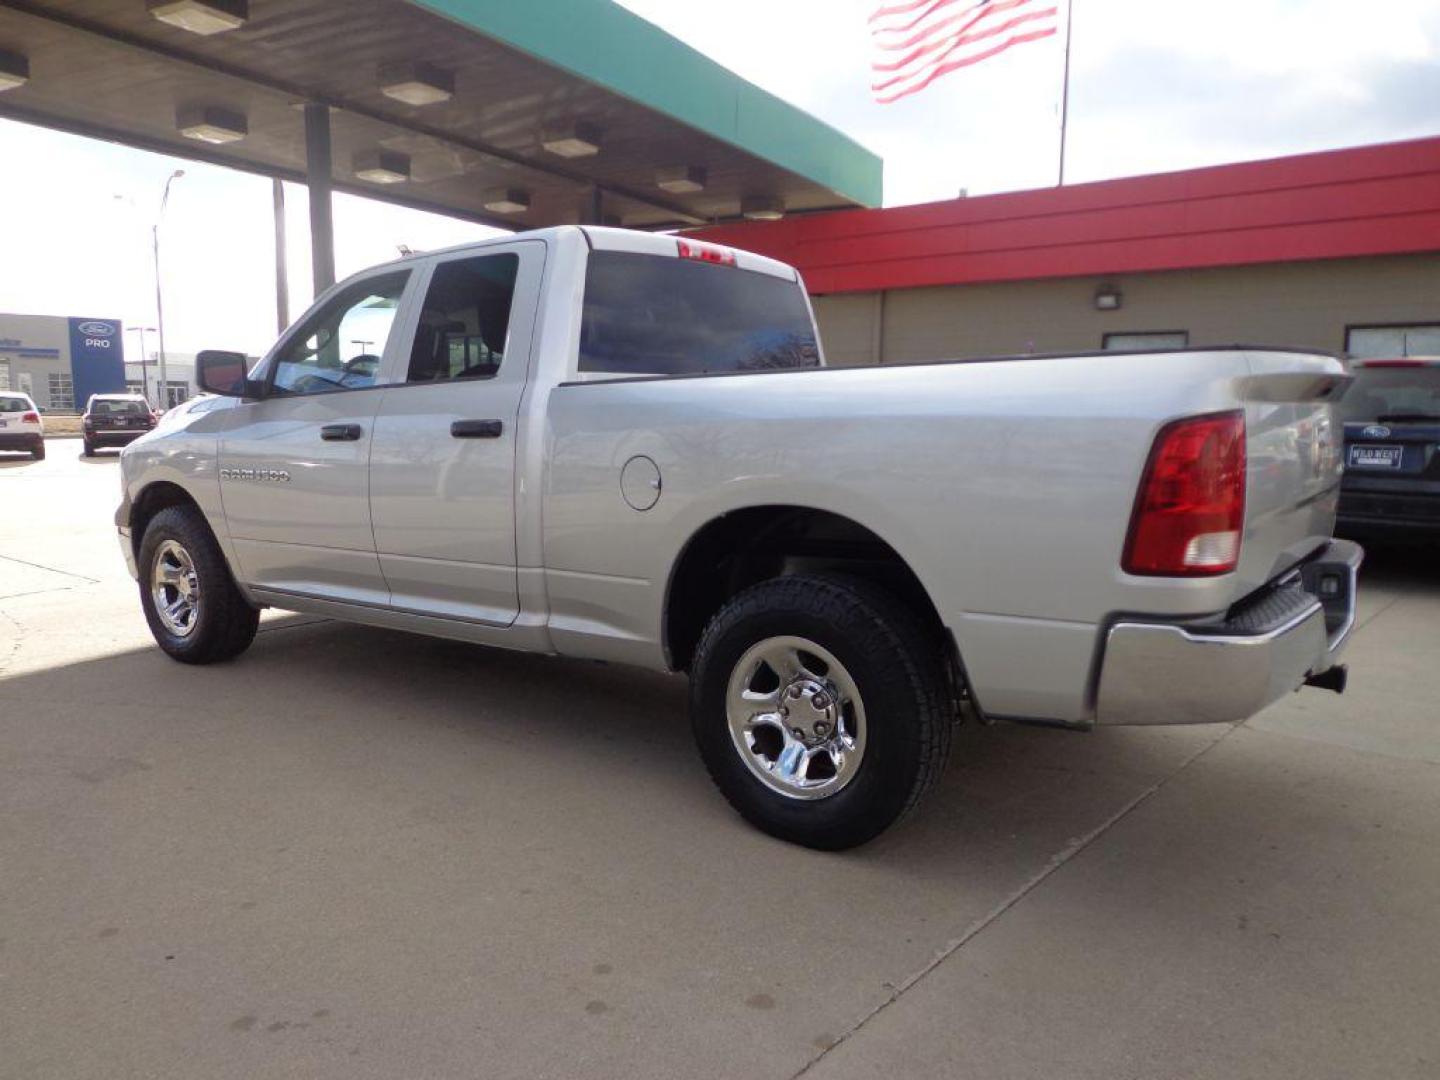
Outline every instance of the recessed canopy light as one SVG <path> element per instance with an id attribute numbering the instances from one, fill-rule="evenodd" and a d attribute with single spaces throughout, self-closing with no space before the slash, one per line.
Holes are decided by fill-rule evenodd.
<path id="1" fill-rule="evenodd" d="M 410 170 L 411 164 L 409 156 L 402 153 L 380 149 L 374 149 L 357 152 L 352 159 L 352 168 L 355 176 L 359 179 L 378 184 L 392 184 L 404 182 L 410 178 Z"/>
<path id="2" fill-rule="evenodd" d="M 453 75 L 422 61 L 411 61 L 384 65 L 379 70 L 379 83 L 381 92 L 388 97 L 412 106 L 422 106 L 444 102 L 450 99 L 455 91 Z"/>
<path id="3" fill-rule="evenodd" d="M 215 106 L 183 106 L 177 113 L 177 129 L 186 138 L 217 145 L 235 142 L 244 138 L 248 132 L 247 118 L 243 114 Z"/>
<path id="4" fill-rule="evenodd" d="M 521 213 L 529 208 L 531 200 L 530 193 L 522 189 L 510 188 L 493 188 L 485 191 L 483 195 L 483 205 L 485 209 L 494 213 L 507 214 Z"/>
<path id="5" fill-rule="evenodd" d="M 29 80 L 29 62 L 26 56 L 0 49 L 0 91 L 10 90 L 23 85 Z"/>
<path id="6" fill-rule="evenodd" d="M 600 151 L 600 137 L 598 128 L 586 122 L 578 122 L 570 125 L 547 129 L 542 139 L 542 147 L 548 152 L 564 158 L 578 158 L 592 156 Z"/>
<path id="7" fill-rule="evenodd" d="M 701 166 L 675 166 L 660 169 L 656 176 L 656 185 L 666 192 L 674 194 L 690 194 L 704 191 L 708 179 L 706 169 Z"/>
<path id="8" fill-rule="evenodd" d="M 774 221 L 782 219 L 785 214 L 785 204 L 777 198 L 766 196 L 749 196 L 742 199 L 741 212 L 744 217 L 751 220 L 766 221 Z"/>
<path id="9" fill-rule="evenodd" d="M 153 17 L 172 26 L 200 35 L 207 36 L 239 28 L 248 20 L 248 0 L 148 0 L 148 8 Z"/>

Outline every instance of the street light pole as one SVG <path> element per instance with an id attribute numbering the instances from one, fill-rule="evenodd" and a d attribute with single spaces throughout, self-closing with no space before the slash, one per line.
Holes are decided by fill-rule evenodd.
<path id="1" fill-rule="evenodd" d="M 148 370 L 148 353 L 145 343 L 145 333 L 157 333 L 157 328 L 135 327 L 129 327 L 126 332 L 138 332 L 140 336 L 140 349 L 141 353 L 140 364 L 142 368 L 142 395 L 149 403 Z"/>
<path id="2" fill-rule="evenodd" d="M 168 389 L 164 333 L 159 234 L 159 230 L 168 200 L 171 185 L 175 179 L 183 177 L 186 172 L 182 169 L 176 169 L 166 181 L 159 210 L 152 232 L 156 290 L 157 328 L 159 343 L 159 386 L 157 396 L 159 400 L 158 407 L 161 411 L 168 409 Z"/>

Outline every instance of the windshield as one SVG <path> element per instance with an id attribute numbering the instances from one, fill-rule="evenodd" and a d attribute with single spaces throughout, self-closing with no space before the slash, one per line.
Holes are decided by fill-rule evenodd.
<path id="1" fill-rule="evenodd" d="M 132 400 L 115 400 L 97 399 L 92 402 L 90 411 L 94 415 L 122 415 L 126 416 L 143 415 L 148 411 L 143 402 Z"/>
<path id="2" fill-rule="evenodd" d="M 582 321 L 579 370 L 583 372 L 669 375 L 816 367 L 821 363 L 816 336 L 803 289 L 795 282 L 752 271 L 654 255 L 599 250 L 589 257 Z"/>
<path id="3" fill-rule="evenodd" d="M 29 411 L 33 408 L 26 399 L 17 397 L 8 397 L 0 396 L 0 413 L 20 413 Z"/>
<path id="4" fill-rule="evenodd" d="M 1348 422 L 1396 421 L 1404 419 L 1440 419 L 1440 366 L 1416 366 L 1412 367 L 1360 368 L 1354 370 L 1355 382 L 1339 404 L 1343 419 Z"/>

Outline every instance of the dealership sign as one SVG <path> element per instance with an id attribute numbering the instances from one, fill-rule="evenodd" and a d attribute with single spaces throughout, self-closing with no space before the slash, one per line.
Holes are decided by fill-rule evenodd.
<path id="1" fill-rule="evenodd" d="M 70 355 L 75 404 L 81 408 L 91 395 L 103 393 L 122 393 L 125 389 L 122 326 L 118 320 L 73 318 L 69 321 Z"/>

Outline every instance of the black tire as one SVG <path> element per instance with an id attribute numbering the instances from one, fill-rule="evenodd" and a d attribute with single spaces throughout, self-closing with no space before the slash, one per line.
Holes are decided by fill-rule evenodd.
<path id="1" fill-rule="evenodd" d="M 44 460 L 46 456 L 46 450 L 44 442 L 39 442 L 31 449 L 32 458 L 37 461 Z"/>
<path id="2" fill-rule="evenodd" d="M 769 835 L 804 846 L 824 850 L 844 850 L 873 839 L 915 807 L 945 769 L 952 734 L 940 642 L 899 598 L 867 581 L 841 577 L 801 575 L 766 581 L 735 596 L 711 621 L 699 642 L 691 674 L 690 709 L 693 729 L 702 758 L 717 787 L 745 819 Z M 726 702 L 731 675 L 751 647 L 775 637 L 801 637 L 821 646 L 843 665 L 864 703 L 865 747 L 854 775 L 836 793 L 816 799 L 801 799 L 782 794 L 757 777 L 730 733 Z"/>
<path id="3" fill-rule="evenodd" d="M 95 456 L 95 447 L 87 440 L 85 440 L 83 446 L 83 453 L 85 457 L 91 457 Z"/>
<path id="4" fill-rule="evenodd" d="M 193 506 L 173 506 L 160 511 L 149 522 L 141 543 L 138 558 L 141 601 L 145 616 L 156 642 L 172 659 L 191 664 L 206 664 L 232 659 L 247 650 L 258 629 L 259 610 L 249 604 L 238 590 L 218 544 L 202 513 Z M 200 601 L 197 606 L 193 628 L 183 635 L 170 631 L 157 610 L 151 587 L 156 569 L 157 553 L 168 540 L 178 544 L 189 556 L 198 582 Z"/>

